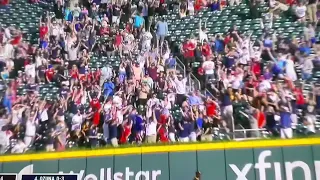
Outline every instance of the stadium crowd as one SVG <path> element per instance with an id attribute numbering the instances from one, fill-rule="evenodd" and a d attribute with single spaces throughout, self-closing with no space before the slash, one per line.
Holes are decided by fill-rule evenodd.
<path id="1" fill-rule="evenodd" d="M 74 0 L 47 1 L 45 3 L 55 3 L 52 11 L 45 12 L 39 19 L 39 42 L 34 45 L 26 41 L 18 26 L 1 27 L 0 36 L 0 64 L 2 88 L 1 125 L 0 140 L 1 153 L 22 153 L 29 150 L 62 151 L 67 148 L 76 147 L 93 147 L 109 145 L 116 147 L 123 144 L 212 141 L 221 133 L 228 139 L 237 137 L 236 129 L 250 129 L 248 136 L 258 138 L 263 136 L 263 132 L 283 138 L 292 138 L 294 126 L 300 123 L 304 128 L 302 134 L 316 134 L 317 116 L 320 109 L 320 87 L 313 80 L 313 71 L 320 66 L 320 50 L 317 44 L 316 30 L 317 20 L 317 1 L 311 0 L 307 2 L 289 2 L 283 3 L 273 0 L 268 1 L 270 10 L 261 16 L 255 8 L 261 1 L 243 2 L 233 0 L 227 1 L 208 1 L 204 0 L 167 2 L 163 0 L 142 1 Z M 253 41 L 250 32 L 242 32 L 234 25 L 226 34 L 208 35 L 206 25 L 202 27 L 201 19 L 198 34 L 186 38 L 182 44 L 176 44 L 169 37 L 169 28 L 166 18 L 169 11 L 179 11 L 179 18 L 198 15 L 204 7 L 214 11 L 220 11 L 227 6 L 236 6 L 245 2 L 251 7 L 250 18 L 261 19 L 261 26 L 264 30 L 264 36 Z M 305 24 L 304 33 L 297 37 L 286 38 L 272 32 L 272 21 L 285 13 Z M 50 84 L 49 94 L 56 86 L 60 90 L 51 97 L 40 97 L 41 85 Z M 190 74 L 196 74 L 201 83 L 201 88 L 192 91 Z M 305 96 L 303 91 L 306 84 L 312 85 L 311 92 Z M 2 0 L 0 8 L 9 8 L 10 1 Z M 118 67 L 111 66 L 106 62 L 119 59 Z M 101 64 L 93 64 L 94 58 L 107 59 Z M 44 3 L 42 0 L 28 0 L 35 5 Z M 177 68 L 181 60 L 186 71 Z M 194 68 L 194 62 L 201 62 L 200 67 Z M 17 91 L 22 87 L 26 90 L 21 94 Z M 297 67 L 301 68 L 301 76 L 296 71 Z"/>

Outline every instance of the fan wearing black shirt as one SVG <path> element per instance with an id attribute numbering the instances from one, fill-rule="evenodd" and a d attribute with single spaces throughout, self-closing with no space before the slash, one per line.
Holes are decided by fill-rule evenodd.
<path id="1" fill-rule="evenodd" d="M 117 4 L 115 4 L 112 9 L 112 23 L 113 23 L 117 25 L 119 25 L 120 21 L 120 17 L 122 13 L 121 7 Z"/>
<path id="2" fill-rule="evenodd" d="M 210 122 L 208 117 L 205 117 L 203 121 L 202 129 L 203 133 L 201 137 L 201 141 L 212 141 L 213 139 L 212 131 L 213 127 L 213 126 L 212 122 Z"/>
<path id="3" fill-rule="evenodd" d="M 112 41 L 109 41 L 107 45 L 106 46 L 106 54 L 108 58 L 109 58 L 114 55 L 114 49 L 115 51 L 114 47 L 114 43 L 113 45 Z"/>
<path id="4" fill-rule="evenodd" d="M 131 4 L 128 0 L 128 2 L 123 4 L 121 7 L 123 13 L 121 17 L 121 22 L 125 23 L 129 22 L 129 20 L 132 14 L 131 11 Z"/>

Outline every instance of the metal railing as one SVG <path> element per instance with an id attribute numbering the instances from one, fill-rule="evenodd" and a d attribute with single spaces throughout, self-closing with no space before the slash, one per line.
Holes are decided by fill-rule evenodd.
<path id="1" fill-rule="evenodd" d="M 176 64 L 176 69 L 179 68 L 178 70 L 184 73 L 183 74 L 184 78 L 186 75 L 186 67 L 185 66 L 180 59 L 176 56 L 175 59 L 176 57 L 177 66 Z"/>
<path id="2" fill-rule="evenodd" d="M 239 141 L 244 140 L 255 139 L 259 139 L 270 138 L 270 134 L 265 128 L 259 129 L 246 129 L 242 127 L 242 129 L 235 129 L 233 135 L 233 139 Z"/>
<path id="3" fill-rule="evenodd" d="M 211 97 L 212 98 L 215 96 L 206 88 L 204 91 L 204 95 L 207 96 Z"/>
<path id="4" fill-rule="evenodd" d="M 190 91 L 201 90 L 201 84 L 199 80 L 191 73 L 189 77 L 189 79 Z"/>
<path id="5" fill-rule="evenodd" d="M 189 84 L 188 89 L 189 87 L 188 92 L 191 92 L 197 90 L 201 90 L 201 84 L 199 80 L 191 73 L 189 77 L 188 78 L 188 86 Z M 176 56 L 177 64 L 176 68 L 180 71 L 183 72 L 184 77 L 186 77 L 186 68 L 183 62 Z M 212 98 L 213 95 L 206 89 L 205 95 L 209 94 Z"/>

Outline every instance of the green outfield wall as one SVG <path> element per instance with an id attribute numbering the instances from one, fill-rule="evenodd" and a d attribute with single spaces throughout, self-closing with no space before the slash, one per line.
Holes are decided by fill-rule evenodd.
<path id="1" fill-rule="evenodd" d="M 127 155 L 123 153 L 112 153 L 105 155 L 99 154 L 99 150 L 97 150 L 96 156 L 91 152 L 90 156 L 84 157 L 80 157 L 76 154 L 72 158 L 72 153 L 67 158 L 61 153 L 55 153 L 56 157 L 46 154 L 31 155 L 29 160 L 26 159 L 28 155 L 21 156 L 21 161 L 16 158 L 12 162 L 4 158 L 0 164 L 0 171 L 3 173 L 18 173 L 18 177 L 23 174 L 36 173 L 79 173 L 79 180 L 191 180 L 196 170 L 201 171 L 203 180 L 320 180 L 320 145 L 288 145 L 276 147 L 260 147 L 242 148 L 238 147 L 230 148 L 220 148 L 209 150 L 198 149 L 190 150 L 194 147 L 191 147 L 174 152 L 174 150 L 168 150 L 168 152 L 152 152 L 148 153 L 144 152 L 139 153 L 135 152 L 130 152 L 130 148 L 122 151 L 127 151 Z M 33 160 L 32 156 L 38 156 L 37 160 Z M 43 155 L 43 160 L 40 159 Z"/>

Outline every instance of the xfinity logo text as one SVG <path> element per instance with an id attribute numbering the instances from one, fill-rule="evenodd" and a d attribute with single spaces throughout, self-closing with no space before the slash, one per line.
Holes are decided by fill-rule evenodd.
<path id="1" fill-rule="evenodd" d="M 276 177 L 273 179 L 278 180 L 282 180 L 281 171 L 281 163 L 279 162 L 269 163 L 271 162 L 266 162 L 266 158 L 272 155 L 272 152 L 269 150 L 265 150 L 260 153 L 258 157 L 258 162 L 255 164 L 250 163 L 246 164 L 242 167 L 239 168 L 237 165 L 233 164 L 229 164 L 229 166 L 237 176 L 236 180 L 248 180 L 246 176 L 247 176 L 248 172 L 253 168 L 258 170 L 258 174 L 256 175 L 260 177 L 256 179 L 265 180 L 270 179 L 271 175 L 272 176 Z M 293 180 L 293 171 L 297 168 L 298 168 L 302 169 L 304 174 L 305 180 L 311 180 L 312 178 L 311 172 L 312 172 L 308 164 L 302 161 L 296 161 L 292 162 L 285 162 L 284 166 L 285 170 L 285 180 Z M 315 179 L 320 180 L 320 161 L 314 161 L 314 165 L 316 170 L 315 175 L 316 175 Z M 274 174 L 266 174 L 266 169 L 270 169 L 271 168 L 275 169 L 274 170 Z"/>

